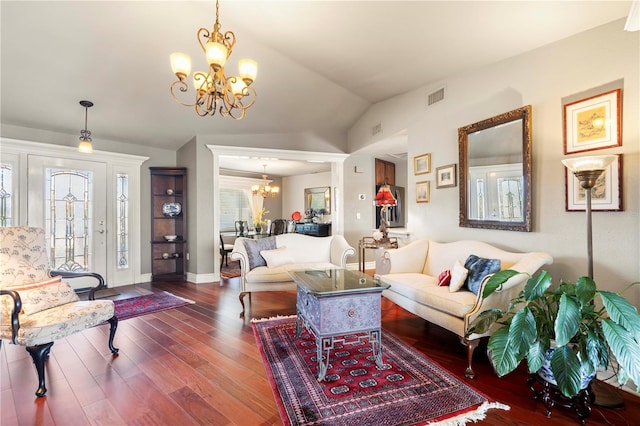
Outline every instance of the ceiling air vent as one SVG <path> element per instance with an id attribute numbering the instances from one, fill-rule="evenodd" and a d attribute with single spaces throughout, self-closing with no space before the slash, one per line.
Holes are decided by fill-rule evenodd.
<path id="1" fill-rule="evenodd" d="M 372 135 L 374 136 L 380 133 L 382 133 L 382 128 L 381 123 L 378 124 L 372 127 Z"/>
<path id="2" fill-rule="evenodd" d="M 443 87 L 427 95 L 427 106 L 430 106 L 445 99 L 445 88 Z"/>

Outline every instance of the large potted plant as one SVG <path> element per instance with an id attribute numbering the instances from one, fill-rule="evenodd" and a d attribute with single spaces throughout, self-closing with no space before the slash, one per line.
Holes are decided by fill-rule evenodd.
<path id="1" fill-rule="evenodd" d="M 467 334 L 483 333 L 496 323 L 500 325 L 488 341 L 488 353 L 497 375 L 502 376 L 512 371 L 526 358 L 530 374 L 537 373 L 544 365 L 548 350 L 553 349 L 550 358 L 550 367 L 558 387 L 565 396 L 572 397 L 585 387 L 584 376 L 594 376 L 598 368 L 608 368 L 611 353 L 619 365 L 618 380 L 624 384 L 629 377 L 640 388 L 640 315 L 634 306 L 617 293 L 597 289 L 593 280 L 587 277 L 580 277 L 575 283 L 561 282 L 556 288 L 552 288 L 552 277 L 545 271 L 541 271 L 538 275 L 531 277 L 516 299 L 512 300 L 507 311 L 493 309 L 482 312 L 470 325 Z M 519 272 L 511 270 L 503 270 L 489 278 L 483 290 L 483 298 L 499 289 L 501 284 Z M 639 283 L 629 284 L 627 289 Z"/>

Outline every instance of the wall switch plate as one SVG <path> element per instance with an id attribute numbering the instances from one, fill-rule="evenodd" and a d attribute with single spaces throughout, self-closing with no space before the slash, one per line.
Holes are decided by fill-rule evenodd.
<path id="1" fill-rule="evenodd" d="M 361 219 L 361 215 L 360 212 L 357 212 L 356 215 L 356 220 L 360 220 Z"/>

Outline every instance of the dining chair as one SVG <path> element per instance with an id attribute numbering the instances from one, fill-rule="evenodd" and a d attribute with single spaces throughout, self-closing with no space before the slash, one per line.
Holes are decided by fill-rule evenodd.
<path id="1" fill-rule="evenodd" d="M 234 246 L 233 242 L 225 242 L 225 240 L 222 234 L 220 234 L 220 256 L 221 254 L 220 268 L 222 268 L 223 264 L 224 263 L 227 267 L 228 265 L 228 254 L 232 252 Z"/>
<path id="2" fill-rule="evenodd" d="M 270 229 L 269 235 L 278 235 L 283 234 L 287 232 L 287 221 L 283 219 L 276 219 L 272 221 Z"/>

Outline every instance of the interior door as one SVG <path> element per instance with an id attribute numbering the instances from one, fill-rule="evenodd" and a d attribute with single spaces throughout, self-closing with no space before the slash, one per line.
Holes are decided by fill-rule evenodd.
<path id="1" fill-rule="evenodd" d="M 73 160 L 37 155 L 28 155 L 28 196 L 27 205 L 29 226 L 42 226 L 46 232 L 52 269 L 97 272 L 107 279 L 107 260 L 106 163 L 90 161 Z M 89 285 L 89 281 L 72 285 L 77 288 Z"/>

